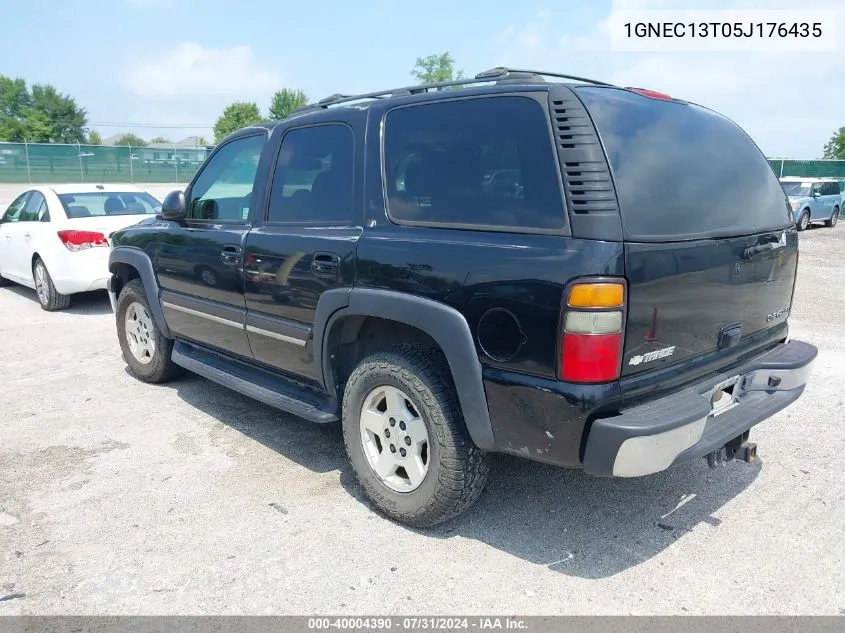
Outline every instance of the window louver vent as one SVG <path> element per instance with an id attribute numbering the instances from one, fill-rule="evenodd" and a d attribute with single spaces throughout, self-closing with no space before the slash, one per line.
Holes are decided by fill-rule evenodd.
<path id="1" fill-rule="evenodd" d="M 568 206 L 571 212 L 578 215 L 618 213 L 616 198 L 606 160 L 593 126 L 583 105 L 578 99 L 573 96 L 551 101 L 552 117 L 562 170 Z"/>

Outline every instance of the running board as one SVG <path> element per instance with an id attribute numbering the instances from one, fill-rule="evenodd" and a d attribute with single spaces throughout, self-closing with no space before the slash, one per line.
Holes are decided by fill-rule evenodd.
<path id="1" fill-rule="evenodd" d="M 294 381 L 266 370 L 184 341 L 178 340 L 174 345 L 172 353 L 172 361 L 179 366 L 235 391 L 273 407 L 316 423 L 330 423 L 338 420 L 336 402 L 327 396 L 322 396 L 318 392 L 299 385 Z"/>

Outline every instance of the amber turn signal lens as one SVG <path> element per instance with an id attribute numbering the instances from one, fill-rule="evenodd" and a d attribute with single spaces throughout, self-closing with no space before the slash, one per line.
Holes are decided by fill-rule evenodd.
<path id="1" fill-rule="evenodd" d="M 571 307 L 598 308 L 609 307 L 620 307 L 623 305 L 624 289 L 623 285 L 619 283 L 594 283 L 592 284 L 579 284 L 572 286 L 569 293 L 568 304 Z"/>

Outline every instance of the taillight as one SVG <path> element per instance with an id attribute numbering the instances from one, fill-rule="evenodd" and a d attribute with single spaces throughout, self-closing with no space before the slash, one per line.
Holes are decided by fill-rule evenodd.
<path id="1" fill-rule="evenodd" d="M 563 333 L 561 343 L 560 378 L 566 382 L 592 383 L 616 380 L 620 373 L 624 336 L 624 316 L 625 286 L 621 282 L 602 282 L 579 283 L 572 285 L 568 292 L 563 321 Z"/>
<path id="2" fill-rule="evenodd" d="M 58 236 L 67 249 L 73 252 L 79 251 L 94 247 L 109 246 L 108 241 L 103 233 L 93 231 L 71 230 L 58 231 Z"/>

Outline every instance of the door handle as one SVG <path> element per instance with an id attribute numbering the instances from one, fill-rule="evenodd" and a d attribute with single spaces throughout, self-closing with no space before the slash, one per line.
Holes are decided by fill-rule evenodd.
<path id="1" fill-rule="evenodd" d="M 24 235 L 27 240 L 30 239 L 31 236 L 29 232 L 25 233 Z"/>
<path id="2" fill-rule="evenodd" d="M 234 245 L 225 245 L 221 252 L 221 261 L 228 266 L 234 266 L 239 265 L 241 257 L 241 247 Z"/>
<path id="3" fill-rule="evenodd" d="M 335 278 L 338 276 L 340 263 L 340 256 L 334 253 L 318 252 L 312 257 L 311 270 L 316 276 L 328 278 Z"/>

